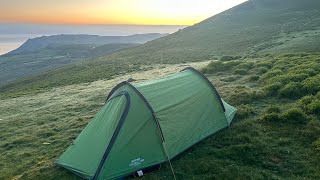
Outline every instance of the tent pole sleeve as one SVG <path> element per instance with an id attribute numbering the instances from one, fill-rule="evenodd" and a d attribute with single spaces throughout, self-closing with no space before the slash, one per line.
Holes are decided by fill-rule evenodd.
<path id="1" fill-rule="evenodd" d="M 110 99 L 108 101 L 116 97 L 124 95 L 126 99 L 126 104 L 124 112 L 122 114 L 118 124 L 114 132 L 103 156 L 100 162 L 95 174 L 93 178 L 95 180 L 97 179 L 104 164 L 104 163 L 108 156 L 115 141 L 128 114 L 130 107 L 130 97 L 128 92 L 126 91 L 122 91 L 120 92 Z"/>
<path id="2" fill-rule="evenodd" d="M 124 85 L 127 85 L 136 92 L 143 101 L 149 110 L 150 110 L 154 120 L 155 120 L 156 123 L 159 131 L 160 131 L 161 140 L 164 141 L 165 141 L 161 127 L 159 122 L 158 119 L 157 119 L 154 111 L 150 104 L 141 92 L 130 83 L 126 81 L 124 81 L 120 83 L 113 88 L 108 95 L 106 101 L 107 102 L 115 91 Z"/>

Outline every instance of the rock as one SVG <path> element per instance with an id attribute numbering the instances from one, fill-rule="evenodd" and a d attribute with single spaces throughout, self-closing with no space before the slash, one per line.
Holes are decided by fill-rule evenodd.
<path id="1" fill-rule="evenodd" d="M 126 81 L 128 82 L 132 82 L 137 81 L 135 79 L 131 78 L 130 78 Z"/>

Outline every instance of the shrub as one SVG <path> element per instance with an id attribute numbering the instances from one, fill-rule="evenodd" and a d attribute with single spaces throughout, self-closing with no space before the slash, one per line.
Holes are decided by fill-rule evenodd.
<path id="1" fill-rule="evenodd" d="M 313 146 L 316 150 L 320 151 L 320 138 L 319 138 L 311 144 L 313 145 Z"/>
<path id="2" fill-rule="evenodd" d="M 248 72 L 248 70 L 244 69 L 237 69 L 233 71 L 234 74 L 241 75 L 246 75 Z"/>
<path id="3" fill-rule="evenodd" d="M 302 67 L 298 66 L 296 66 L 296 69 L 292 70 L 290 68 L 290 73 L 299 74 L 304 74 L 302 73 L 307 74 L 309 75 L 307 76 L 313 76 L 317 75 L 317 71 L 314 71 L 316 70 L 310 68 L 306 69 Z"/>
<path id="4" fill-rule="evenodd" d="M 254 111 L 252 107 L 248 105 L 243 105 L 243 104 L 237 107 L 237 110 L 238 108 L 236 115 L 237 118 L 242 119 L 246 118 L 255 113 L 254 112 Z"/>
<path id="5" fill-rule="evenodd" d="M 260 67 L 256 69 L 258 74 L 262 75 L 263 74 L 267 73 L 268 71 L 268 69 L 264 67 Z"/>
<path id="6" fill-rule="evenodd" d="M 293 57 L 297 56 L 297 54 L 289 53 L 285 53 L 287 54 L 283 54 L 279 57 Z"/>
<path id="7" fill-rule="evenodd" d="M 275 70 L 271 70 L 266 73 L 262 76 L 262 79 L 268 79 L 273 77 L 279 75 L 283 74 L 283 71 L 279 69 L 273 69 Z"/>
<path id="8" fill-rule="evenodd" d="M 302 98 L 299 102 L 299 107 L 305 111 L 306 113 L 320 116 L 320 93 L 316 94 L 318 95 L 312 96 L 314 95 L 309 95 Z"/>
<path id="9" fill-rule="evenodd" d="M 306 94 L 305 90 L 302 83 L 298 82 L 291 82 L 279 90 L 279 96 L 283 98 L 297 99 L 301 97 Z"/>
<path id="10" fill-rule="evenodd" d="M 271 62 L 267 62 L 263 61 L 263 62 L 256 63 L 255 66 L 256 67 L 261 67 L 268 68 L 268 69 L 272 68 L 273 64 Z"/>
<path id="11" fill-rule="evenodd" d="M 262 120 L 272 122 L 281 122 L 281 118 L 279 114 L 277 113 L 271 112 L 273 113 L 265 114 L 262 118 Z"/>
<path id="12" fill-rule="evenodd" d="M 308 120 L 308 118 L 304 113 L 304 112 L 299 109 L 295 108 L 291 109 L 290 109 L 282 114 L 281 117 L 282 121 L 287 123 L 296 124 L 306 124 Z"/>
<path id="13" fill-rule="evenodd" d="M 289 74 L 280 75 L 270 78 L 267 80 L 267 83 L 279 82 L 283 84 L 283 85 L 287 84 L 291 82 L 301 82 L 309 77 L 307 74 L 293 74 L 287 73 Z"/>
<path id="14" fill-rule="evenodd" d="M 320 91 L 320 74 L 316 76 L 314 76 L 303 81 L 303 85 L 308 93 L 313 94 L 315 94 Z"/>
<path id="15" fill-rule="evenodd" d="M 250 82 L 251 81 L 254 82 L 254 81 L 258 81 L 260 77 L 261 76 L 255 75 L 253 75 L 248 78 Z"/>
<path id="16" fill-rule="evenodd" d="M 254 90 L 252 91 L 251 92 L 251 96 L 252 100 L 258 100 L 262 98 L 265 98 L 266 97 L 266 93 L 264 91 L 258 90 Z"/>
<path id="17" fill-rule="evenodd" d="M 242 77 L 238 75 L 235 76 L 230 76 L 222 78 L 219 80 L 226 82 L 230 82 L 238 80 L 238 79 Z"/>
<path id="18" fill-rule="evenodd" d="M 278 90 L 282 87 L 282 84 L 278 82 L 271 84 L 264 87 L 264 89 L 268 95 L 273 95 L 277 94 Z"/>
<path id="19" fill-rule="evenodd" d="M 317 99 L 311 102 L 311 103 L 307 105 L 307 111 L 312 114 L 318 115 L 319 117 L 320 113 L 320 100 Z"/>
<path id="20" fill-rule="evenodd" d="M 236 69 L 244 69 L 249 70 L 253 68 L 254 64 L 253 62 L 244 62 L 246 63 L 242 63 L 237 66 Z"/>
<path id="21" fill-rule="evenodd" d="M 275 62 L 273 68 L 275 69 L 279 69 L 285 71 L 286 71 L 291 68 L 295 66 L 295 64 L 291 61 L 290 61 L 287 59 L 283 60 L 279 60 Z"/>
<path id="22" fill-rule="evenodd" d="M 241 56 L 223 56 L 219 59 L 222 61 L 227 61 L 236 60 L 242 58 Z"/>
<path id="23" fill-rule="evenodd" d="M 245 104 L 246 104 L 254 100 L 257 100 L 265 97 L 265 96 L 264 92 L 258 91 L 253 91 L 248 88 L 237 87 L 230 95 L 229 102 L 236 105 Z"/>
<path id="24" fill-rule="evenodd" d="M 279 107 L 277 106 L 270 106 L 266 109 L 266 113 L 270 113 L 268 114 L 274 113 L 278 114 L 282 112 L 281 111 Z"/>
<path id="25" fill-rule="evenodd" d="M 307 106 L 313 101 L 314 97 L 315 96 L 309 95 L 307 96 L 306 96 L 299 100 L 298 104 L 300 108 L 304 110 L 305 111 L 307 111 Z"/>
<path id="26" fill-rule="evenodd" d="M 210 74 L 218 72 L 223 72 L 231 70 L 232 68 L 241 63 L 241 62 L 234 61 L 226 62 L 216 61 L 212 61 L 214 62 L 210 62 L 207 67 L 204 68 L 200 71 L 207 74 Z"/>

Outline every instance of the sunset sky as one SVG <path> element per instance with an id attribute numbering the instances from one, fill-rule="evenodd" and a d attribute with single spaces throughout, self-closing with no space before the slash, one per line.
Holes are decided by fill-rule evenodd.
<path id="1" fill-rule="evenodd" d="M 211 16 L 238 4 L 239 4 L 247 0 L 184 0 L 0 0 L 0 22 L 24 22 L 58 24 L 130 24 L 153 25 L 191 25 L 199 22 Z"/>

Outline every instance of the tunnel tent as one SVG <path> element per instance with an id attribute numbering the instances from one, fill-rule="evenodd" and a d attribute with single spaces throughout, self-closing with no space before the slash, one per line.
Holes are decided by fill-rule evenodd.
<path id="1" fill-rule="evenodd" d="M 143 169 L 168 161 L 196 143 L 222 129 L 229 126 L 236 112 L 236 109 L 222 100 L 218 92 L 208 79 L 198 71 L 190 67 L 176 73 L 157 79 L 136 83 L 122 82 L 112 89 L 107 98 L 106 103 L 64 153 L 59 158 L 55 163 L 71 171 L 81 177 L 87 179 L 111 179 L 126 176 Z"/>

